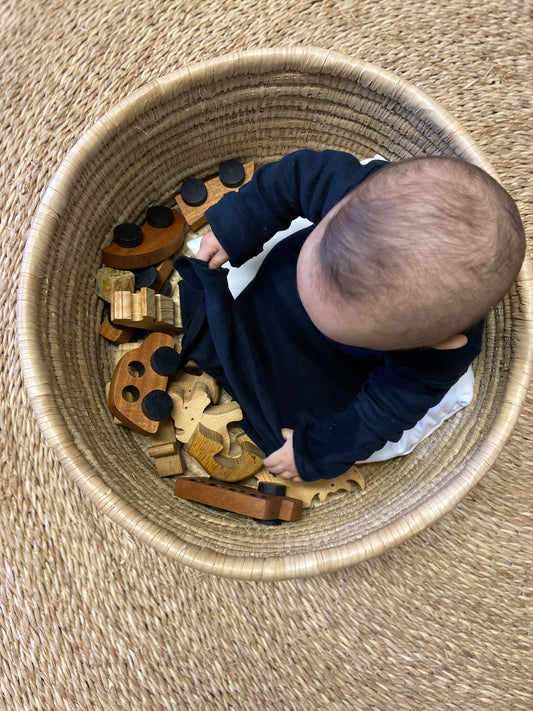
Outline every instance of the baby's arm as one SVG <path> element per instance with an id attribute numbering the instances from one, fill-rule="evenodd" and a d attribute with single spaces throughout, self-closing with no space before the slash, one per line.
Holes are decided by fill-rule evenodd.
<path id="1" fill-rule="evenodd" d="M 217 204 L 206 210 L 206 217 L 218 241 L 228 255 L 232 266 L 239 266 L 260 252 L 264 243 L 279 231 L 286 229 L 295 217 L 304 217 L 316 224 L 340 199 L 375 170 L 386 164 L 384 161 L 373 161 L 363 166 L 352 154 L 336 151 L 324 151 L 300 150 L 286 156 L 279 161 L 262 166 L 255 173 L 252 179 L 237 191 L 228 192 Z"/>
<path id="2" fill-rule="evenodd" d="M 427 412 L 430 408 L 438 404 L 452 385 L 459 379 L 479 350 L 476 345 L 462 349 L 461 357 L 457 351 L 455 362 L 445 362 L 451 357 L 444 351 L 432 351 L 408 352 L 386 355 L 386 364 L 373 371 L 364 385 L 353 401 L 345 410 L 323 418 L 299 423 L 294 429 L 293 440 L 295 465 L 300 477 L 305 481 L 339 476 L 355 462 L 364 460 L 389 442 L 397 442 L 405 431 L 412 428 Z"/>

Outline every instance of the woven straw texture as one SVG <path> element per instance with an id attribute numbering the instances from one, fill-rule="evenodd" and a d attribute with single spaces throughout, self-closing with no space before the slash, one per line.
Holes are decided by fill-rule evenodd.
<path id="1" fill-rule="evenodd" d="M 170 486 L 152 477 L 153 497 L 146 497 L 146 472 L 151 466 L 142 447 L 108 427 L 102 392 L 111 357 L 93 337 L 98 308 L 88 276 L 95 270 L 99 244 L 95 236 L 119 220 L 138 217 L 147 200 L 168 196 L 192 166 L 200 173 L 213 167 L 220 146 L 266 160 L 298 146 L 331 144 L 360 153 L 381 145 L 389 157 L 423 151 L 445 151 L 492 163 L 518 204 L 531 235 L 530 128 L 531 22 L 522 3 L 429 3 L 296 1 L 292 5 L 214 1 L 204 9 L 197 3 L 50 2 L 40 8 L 25 1 L 2 4 L 2 258 L 2 548 L 2 699 L 7 709 L 238 708 L 428 709 L 527 709 L 531 707 L 530 580 L 531 523 L 527 506 L 532 433 L 530 397 L 515 425 L 528 371 L 528 272 L 491 319 L 486 353 L 478 362 L 478 391 L 473 410 L 405 463 L 374 467 L 365 497 L 337 497 L 313 511 L 300 528 L 263 529 L 181 505 L 178 524 Z M 331 95 L 320 87 L 313 58 L 305 78 L 317 91 L 294 90 L 291 108 L 258 75 L 273 65 L 263 54 L 237 93 L 246 94 L 255 75 L 257 122 L 268 111 L 276 111 L 286 130 L 254 136 L 253 125 L 229 127 L 232 109 L 191 85 L 193 114 L 176 138 L 173 116 L 158 107 L 173 95 L 173 80 L 164 79 L 145 95 L 134 118 L 128 99 L 97 130 L 103 149 L 92 133 L 76 156 L 77 202 L 59 191 L 52 205 L 59 215 L 69 208 L 68 227 L 48 216 L 57 239 L 42 244 L 42 269 L 26 269 L 46 304 L 42 324 L 32 324 L 49 373 L 51 364 L 72 363 L 46 383 L 32 364 L 35 380 L 26 384 L 34 394 L 48 388 L 65 409 L 58 420 L 53 407 L 45 444 L 23 386 L 16 337 L 15 304 L 30 221 L 66 153 L 97 119 L 134 91 L 187 65 L 238 50 L 288 46 L 332 49 L 380 65 L 426 92 L 455 117 L 485 154 L 463 136 L 462 129 L 416 92 L 401 99 L 425 105 L 421 116 L 398 117 L 383 132 L 370 132 L 353 147 L 341 110 L 330 120 Z M 372 74 L 364 74 L 365 113 L 374 115 Z M 214 576 L 211 572 L 236 577 L 292 578 L 251 583 Z M 382 529 L 380 534 L 354 550 L 353 540 Z M 238 86 L 240 79 L 228 72 L 221 91 Z M 444 122 L 449 130 L 444 137 L 427 128 Z M 313 109 L 314 121 L 302 115 L 305 99 Z M 336 102 L 346 83 L 339 74 L 335 88 Z M 229 550 L 235 562 L 228 564 L 217 552 Z M 389 103 L 380 119 L 385 125 L 392 111 Z M 386 542 L 410 539 L 394 549 Z M 84 230 L 87 250 L 79 256 Z M 502 452 L 500 440 L 513 432 Z"/>

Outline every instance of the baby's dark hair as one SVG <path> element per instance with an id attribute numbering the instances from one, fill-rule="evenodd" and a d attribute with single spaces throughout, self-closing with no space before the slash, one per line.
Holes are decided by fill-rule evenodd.
<path id="1" fill-rule="evenodd" d="M 472 327 L 505 295 L 518 273 L 525 254 L 525 233 L 515 202 L 497 181 L 480 168 L 461 160 L 445 157 L 423 157 L 392 163 L 374 173 L 344 198 L 327 224 L 318 248 L 319 266 L 325 283 L 337 297 L 355 303 L 368 313 L 374 311 L 383 328 L 397 330 L 407 348 L 431 345 Z"/>

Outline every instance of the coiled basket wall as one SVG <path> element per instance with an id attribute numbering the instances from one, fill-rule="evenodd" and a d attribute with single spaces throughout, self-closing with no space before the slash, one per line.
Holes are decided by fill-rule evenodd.
<path id="1" fill-rule="evenodd" d="M 527 261 L 509 296 L 488 317 L 483 353 L 476 363 L 476 395 L 473 404 L 450 420 L 410 455 L 389 462 L 364 466 L 366 489 L 339 493 L 305 511 L 301 521 L 267 528 L 254 521 L 205 508 L 173 497 L 173 480 L 158 478 L 144 439 L 114 424 L 106 404 L 104 389 L 113 369 L 113 347 L 97 335 L 102 306 L 95 293 L 95 274 L 101 263 L 101 247 L 109 242 L 114 224 L 141 220 L 149 203 L 171 203 L 183 179 L 213 174 L 221 160 L 233 157 L 262 164 L 299 148 L 346 150 L 363 159 L 377 152 L 392 160 L 416 155 L 442 154 L 461 157 L 495 174 L 482 153 L 455 120 L 426 95 L 387 71 L 339 54 L 316 49 L 291 48 L 245 52 L 186 67 L 155 81 L 122 101 L 80 139 L 58 169 L 33 220 L 24 255 L 18 303 L 19 348 L 26 386 L 40 429 L 67 472 L 102 511 L 146 543 L 183 564 L 228 578 L 275 579 L 310 575 L 345 567 L 380 553 L 412 536 L 452 508 L 492 465 L 516 422 L 531 376 L 531 265 Z"/>

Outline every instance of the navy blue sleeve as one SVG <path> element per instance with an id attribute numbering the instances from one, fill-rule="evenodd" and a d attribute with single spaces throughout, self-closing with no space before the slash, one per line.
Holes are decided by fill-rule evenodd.
<path id="1" fill-rule="evenodd" d="M 454 351 L 443 351 L 433 350 L 397 352 L 385 354 L 384 364 L 372 372 L 353 402 L 343 411 L 314 422 L 305 422 L 295 428 L 293 440 L 296 467 L 303 481 L 334 478 L 345 472 L 354 462 L 364 460 L 387 443 L 398 441 L 404 432 L 414 426 L 431 408 L 439 403 L 450 388 L 462 375 L 480 351 L 483 326 L 482 322 L 469 333 L 469 344 Z"/>
<path id="2" fill-rule="evenodd" d="M 239 266 L 260 252 L 264 243 L 278 231 L 286 229 L 295 217 L 305 217 L 315 224 L 349 192 L 373 172 L 385 165 L 385 161 L 375 160 L 363 166 L 355 157 L 347 153 L 330 150 L 319 152 L 306 149 L 291 153 L 280 160 L 258 168 L 251 181 L 241 187 L 239 191 L 226 194 L 218 203 L 207 210 L 205 214 L 211 228 L 228 255 L 233 266 Z"/>

